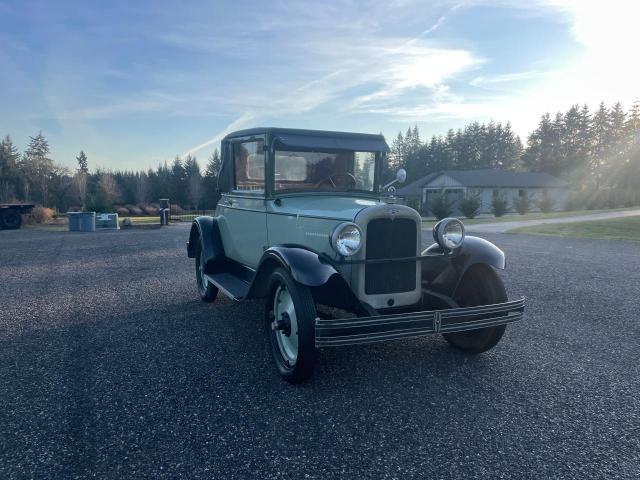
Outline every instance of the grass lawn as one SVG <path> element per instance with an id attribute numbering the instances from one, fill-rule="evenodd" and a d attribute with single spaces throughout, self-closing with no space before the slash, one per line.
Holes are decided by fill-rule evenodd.
<path id="1" fill-rule="evenodd" d="M 630 217 L 570 223 L 545 224 L 514 229 L 509 231 L 511 233 L 520 233 L 552 236 L 573 237 L 579 237 L 595 239 L 618 240 L 623 240 L 636 242 L 640 242 L 640 216 L 630 216 Z"/>
<path id="2" fill-rule="evenodd" d="M 596 210 L 588 210 L 568 211 L 544 213 L 539 212 L 522 215 L 515 213 L 510 213 L 502 217 L 488 216 L 478 218 L 470 219 L 459 217 L 463 223 L 471 225 L 475 224 L 492 223 L 497 223 L 513 221 L 533 220 L 557 218 L 577 216 L 609 212 L 625 211 L 638 209 L 638 207 L 631 207 L 627 208 L 623 208 Z M 429 228 L 436 224 L 436 220 L 430 219 L 423 219 L 423 228 Z"/>

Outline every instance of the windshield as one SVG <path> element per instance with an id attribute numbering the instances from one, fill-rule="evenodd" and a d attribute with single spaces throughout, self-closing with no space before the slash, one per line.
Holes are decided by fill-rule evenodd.
<path id="1" fill-rule="evenodd" d="M 357 191 L 374 192 L 375 178 L 376 152 L 365 152 L 343 151 L 337 152 L 276 150 L 275 155 L 275 192 L 308 191 Z"/>

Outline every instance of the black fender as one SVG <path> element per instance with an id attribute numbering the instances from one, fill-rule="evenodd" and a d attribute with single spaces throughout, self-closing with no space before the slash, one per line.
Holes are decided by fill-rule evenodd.
<path id="1" fill-rule="evenodd" d="M 246 298 L 260 298 L 266 296 L 269 277 L 275 268 L 282 267 L 288 272 L 295 281 L 310 288 L 315 300 L 319 303 L 339 308 L 359 310 L 361 308 L 360 303 L 352 291 L 349 285 L 336 268 L 321 257 L 318 253 L 297 245 L 280 245 L 270 247 L 264 252 L 257 268 L 255 276 Z"/>
<path id="2" fill-rule="evenodd" d="M 451 298 L 455 297 L 456 292 L 461 280 L 468 269 L 475 265 L 482 264 L 501 270 L 506 268 L 506 258 L 504 252 L 494 244 L 482 238 L 471 236 L 466 236 L 460 249 L 452 253 L 444 253 L 438 244 L 433 244 L 424 251 L 423 256 L 429 257 L 423 260 L 422 271 L 423 282 L 427 283 L 428 289 Z"/>
<path id="3" fill-rule="evenodd" d="M 224 262 L 225 258 L 224 248 L 221 237 L 217 218 L 208 216 L 201 216 L 195 218 L 192 224 L 187 245 L 187 254 L 189 258 L 195 258 L 197 244 L 199 241 L 203 252 L 203 258 L 205 265 L 205 269 L 209 269 L 212 264 Z"/>

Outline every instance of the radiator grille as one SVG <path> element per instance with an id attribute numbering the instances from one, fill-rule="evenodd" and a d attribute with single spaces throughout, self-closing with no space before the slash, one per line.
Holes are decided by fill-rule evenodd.
<path id="1" fill-rule="evenodd" d="M 417 236 L 416 223 L 413 219 L 399 218 L 395 219 L 387 218 L 378 218 L 370 221 L 367 226 L 366 247 L 366 260 L 411 257 L 416 256 L 417 249 L 416 240 Z M 405 292 L 414 290 L 416 286 L 416 260 L 411 261 L 375 264 L 366 264 L 365 269 L 365 294 L 381 294 Z"/>

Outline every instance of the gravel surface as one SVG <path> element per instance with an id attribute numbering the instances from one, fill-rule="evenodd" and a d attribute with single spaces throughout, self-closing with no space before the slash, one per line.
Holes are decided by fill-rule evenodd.
<path id="1" fill-rule="evenodd" d="M 312 382 L 301 386 L 290 386 L 278 378 L 270 358 L 260 303 L 233 304 L 223 299 L 207 305 L 197 299 L 192 261 L 185 257 L 186 226 L 172 226 L 165 229 L 75 234 L 26 230 L 0 232 L 0 478 L 308 478 L 638 478 L 640 471 L 640 352 L 639 346 L 640 246 L 627 243 L 496 234 L 486 236 L 508 252 L 508 270 L 503 274 L 511 297 L 528 296 L 527 319 L 509 327 L 501 343 L 492 351 L 474 358 L 454 351 L 439 337 L 324 351 Z"/>

